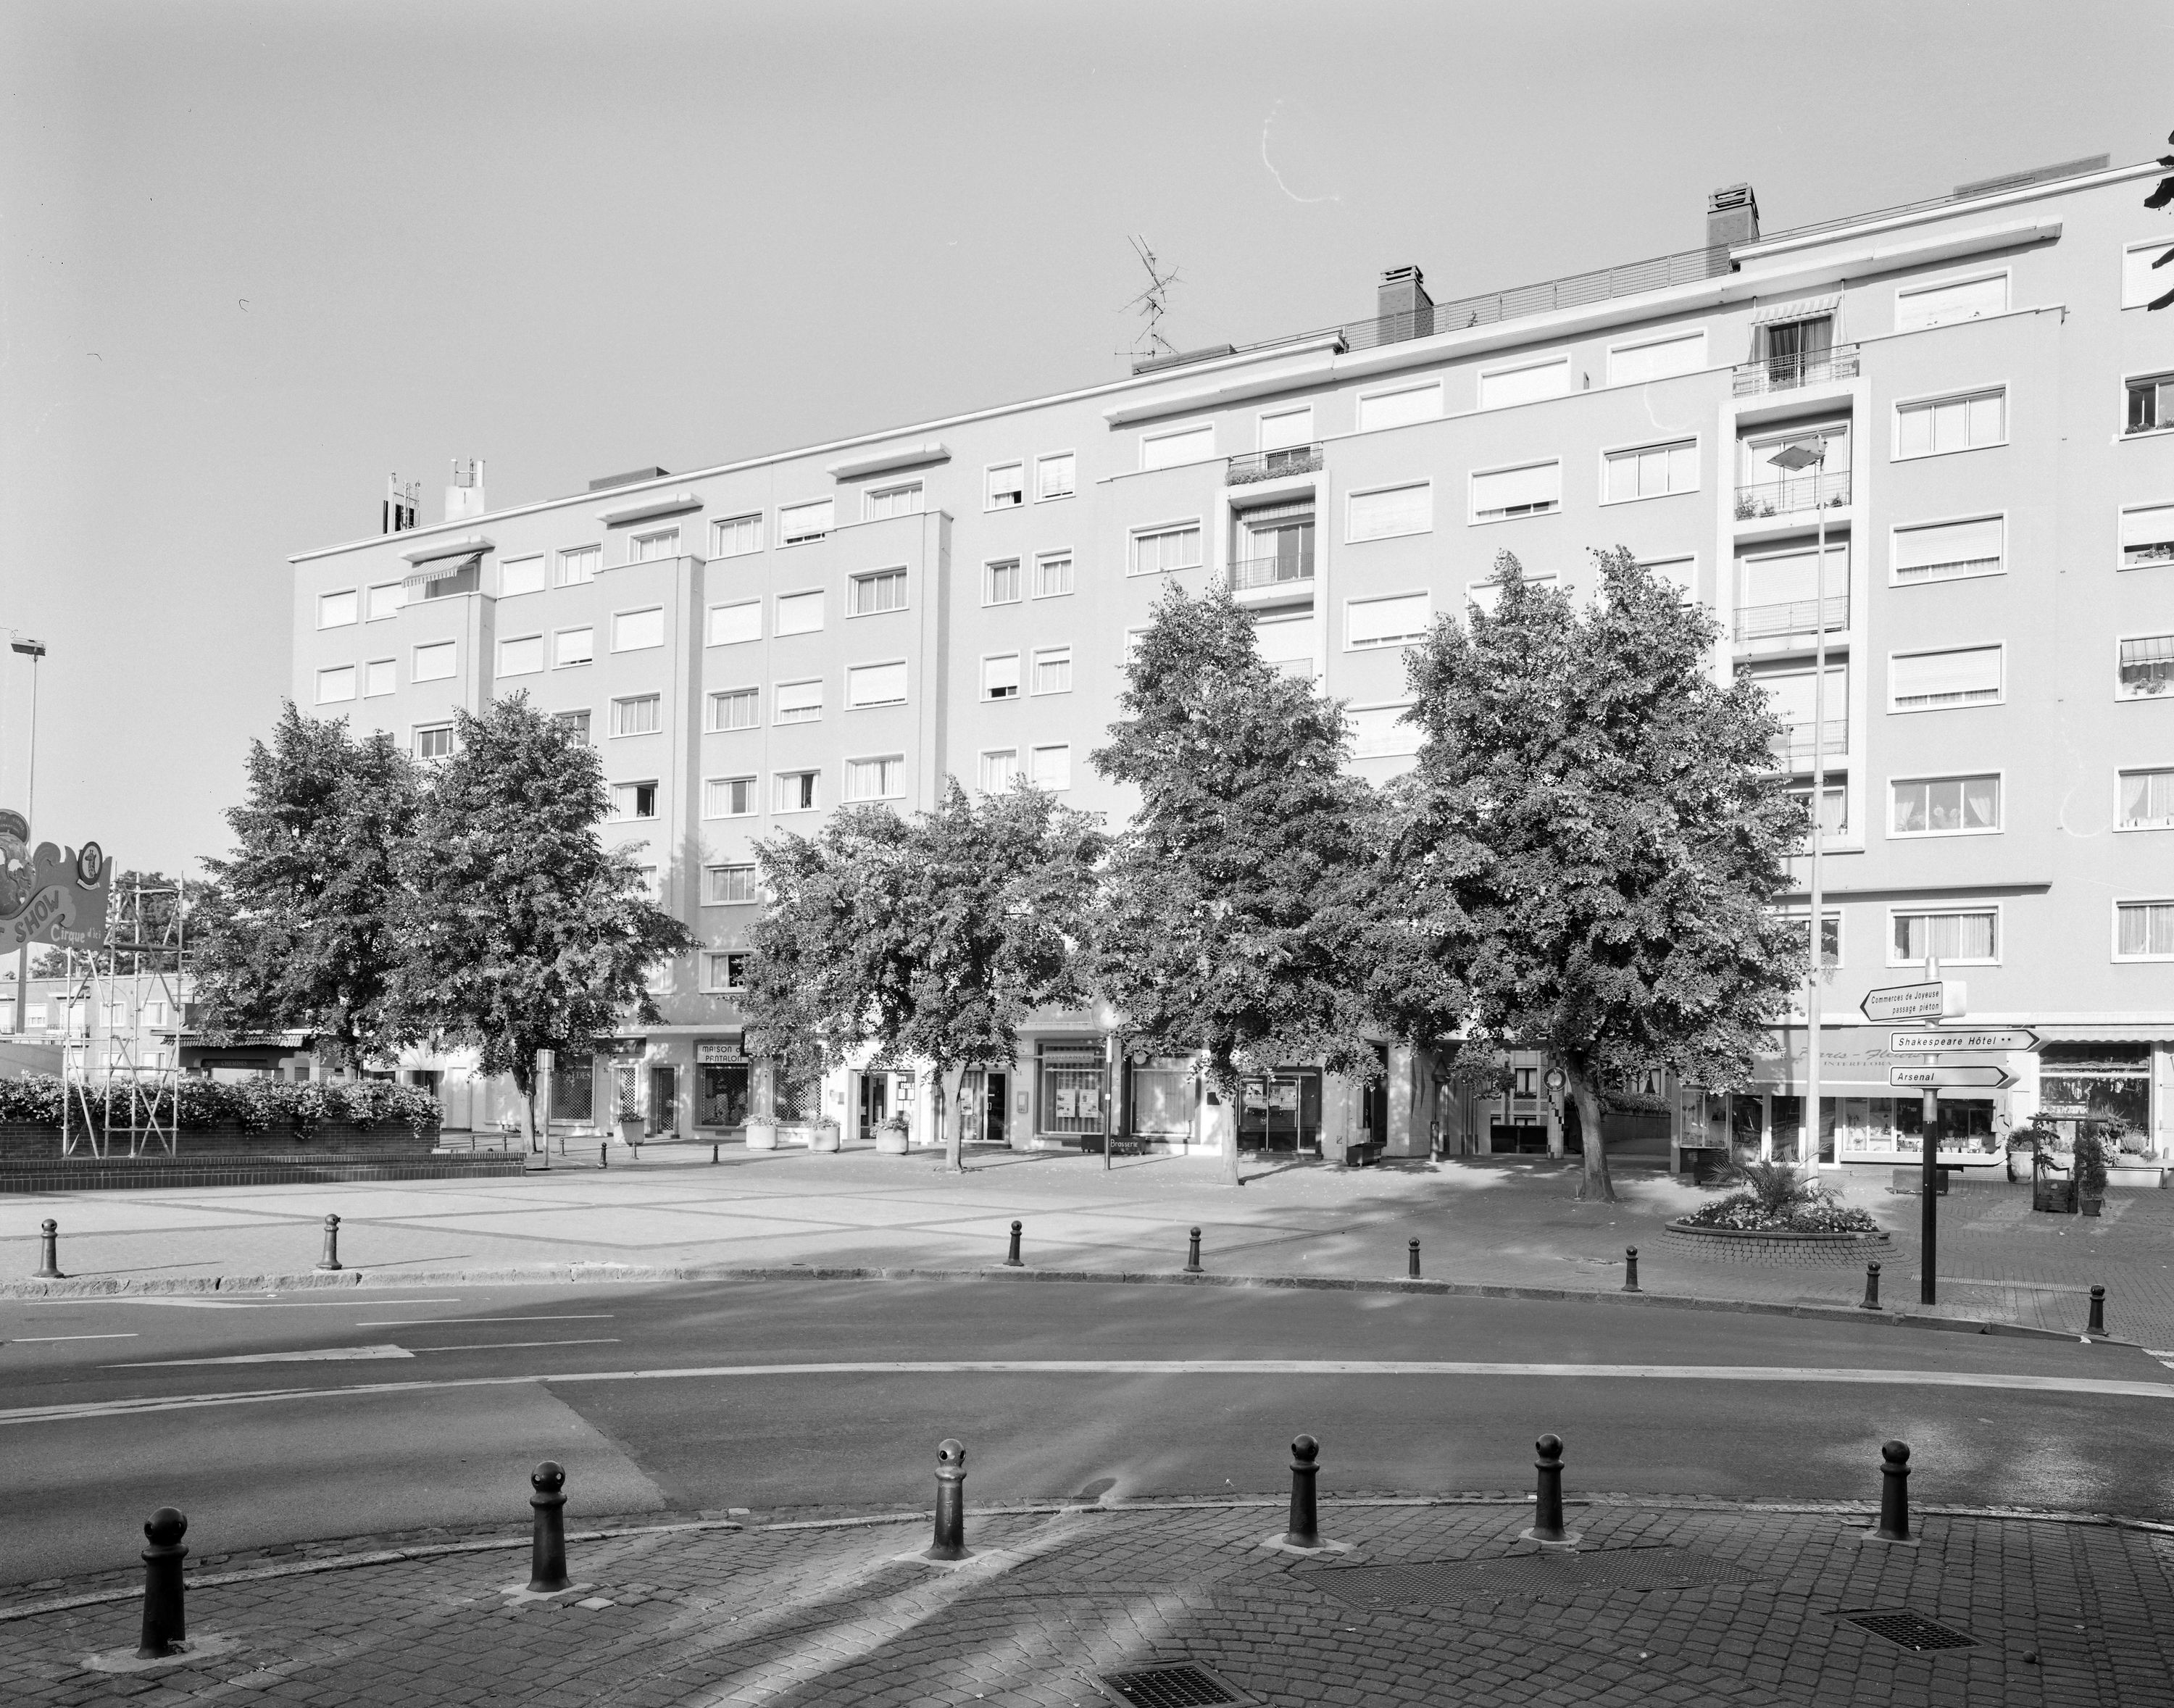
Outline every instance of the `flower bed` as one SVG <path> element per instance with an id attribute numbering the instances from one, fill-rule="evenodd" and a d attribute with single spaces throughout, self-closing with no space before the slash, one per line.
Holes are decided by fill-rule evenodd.
<path id="1" fill-rule="evenodd" d="M 1746 1232 L 1855 1234 L 1879 1232 L 1878 1221 L 1865 1209 L 1823 1202 L 1799 1202 L 1778 1211 L 1762 1206 L 1751 1193 L 1737 1193 L 1703 1206 L 1681 1219 L 1680 1225 Z"/>
<path id="2" fill-rule="evenodd" d="M 1745 1229 L 1695 1224 L 1685 1219 L 1667 1224 L 1663 1233 L 1665 1249 L 1696 1257 L 1730 1262 L 1782 1266 L 1852 1267 L 1867 1257 L 1880 1256 L 1890 1248 L 1890 1235 L 1879 1230 L 1804 1231 L 1781 1228 Z"/>
<path id="3" fill-rule="evenodd" d="M 184 1076 L 175 1082 L 176 1124 L 182 1132 L 233 1128 L 260 1132 L 277 1130 L 307 1138 L 322 1126 L 364 1132 L 403 1122 L 419 1138 L 436 1127 L 441 1114 L 435 1098 L 425 1089 L 376 1080 L 306 1083 L 257 1078 L 233 1084 Z M 0 1078 L 0 1123 L 59 1127 L 64 1082 L 50 1074 Z M 93 1111 L 104 1107 L 106 1085 L 94 1080 L 89 1089 Z M 128 1086 L 122 1081 L 113 1085 L 115 1098 L 124 1105 Z"/>

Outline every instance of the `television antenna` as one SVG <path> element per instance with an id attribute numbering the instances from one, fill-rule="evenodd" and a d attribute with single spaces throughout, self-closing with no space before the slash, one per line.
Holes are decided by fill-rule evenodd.
<path id="1" fill-rule="evenodd" d="M 1118 353 L 1137 362 L 1178 354 L 1176 346 L 1160 331 L 1161 322 L 1168 311 L 1168 291 L 1181 280 L 1176 268 L 1165 269 L 1143 236 L 1134 235 L 1128 240 L 1149 279 L 1149 286 L 1121 306 L 1120 312 L 1134 311 L 1147 322 L 1130 349 Z"/>

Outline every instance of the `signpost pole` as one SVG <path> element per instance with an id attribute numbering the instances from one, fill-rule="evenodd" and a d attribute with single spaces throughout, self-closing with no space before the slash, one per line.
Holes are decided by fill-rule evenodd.
<path id="1" fill-rule="evenodd" d="M 1921 1235 L 1920 1303 L 1929 1305 L 1936 1303 L 1937 1192 L 1939 1184 L 1938 1148 L 1939 1114 L 1938 1089 L 1928 1086 L 1923 1093 L 1921 1122 Z M 1937 984 L 1939 979 L 1938 958 L 1928 940 L 1927 963 L 1928 981 Z M 1928 937 L 1933 922 L 1925 922 Z"/>

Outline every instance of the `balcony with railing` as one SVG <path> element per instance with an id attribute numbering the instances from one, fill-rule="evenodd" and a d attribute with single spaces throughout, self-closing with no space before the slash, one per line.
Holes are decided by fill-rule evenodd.
<path id="1" fill-rule="evenodd" d="M 1814 475 L 1802 475 L 1737 487 L 1733 515 L 1738 522 L 1750 522 L 1807 513 L 1823 509 L 1847 507 L 1852 502 L 1852 478 L 1850 471 L 1843 470 Z"/>
<path id="2" fill-rule="evenodd" d="M 1323 446 L 1319 443 L 1311 443 L 1234 457 L 1227 459 L 1226 485 L 1240 485 L 1316 472 L 1322 468 Z"/>
<path id="3" fill-rule="evenodd" d="M 1811 720 L 1788 724 L 1773 743 L 1772 751 L 1777 761 L 1793 769 L 1809 768 L 1814 758 L 1814 735 L 1821 727 Z M 1817 743 L 1822 764 L 1847 754 L 1848 724 L 1847 718 L 1832 718 L 1824 721 L 1824 738 Z"/>
<path id="4" fill-rule="evenodd" d="M 1847 343 L 1821 351 L 1778 354 L 1734 367 L 1732 389 L 1736 397 L 1754 396 L 1856 378 L 1859 370 L 1859 354 L 1858 346 Z"/>
<path id="5" fill-rule="evenodd" d="M 1849 596 L 1845 592 L 1817 598 L 1740 607 L 1734 618 L 1734 636 L 1739 643 L 1780 640 L 1816 635 L 1823 629 L 1829 632 L 1847 630 L 1849 624 Z"/>
<path id="6" fill-rule="evenodd" d="M 1314 575 L 1313 553 L 1308 552 L 1237 559 L 1230 564 L 1230 582 L 1233 592 L 1244 592 L 1311 581 Z"/>

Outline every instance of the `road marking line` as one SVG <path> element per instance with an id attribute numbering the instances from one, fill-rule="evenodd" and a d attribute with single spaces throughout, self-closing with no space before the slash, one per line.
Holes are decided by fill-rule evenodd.
<path id="1" fill-rule="evenodd" d="M 162 1368 L 184 1366 L 250 1365 L 269 1363 L 348 1361 L 411 1358 L 413 1354 L 396 1344 L 381 1344 L 355 1347 L 313 1349 L 296 1351 L 263 1353 L 206 1358 L 144 1362 L 105 1366 L 108 1369 Z"/>
<path id="2" fill-rule="evenodd" d="M 353 1299 L 295 1300 L 268 1298 L 236 1300 L 169 1295 L 107 1295 L 47 1298 L 25 1298 L 5 1301 L 14 1305 L 65 1304 L 71 1305 L 87 1304 L 225 1311 L 269 1308 L 354 1308 L 358 1301 Z M 462 1302 L 457 1297 L 451 1298 L 409 1300 L 409 1305 Z"/>
<path id="3" fill-rule="evenodd" d="M 576 1314 L 515 1316 L 440 1319 L 402 1319 L 357 1322 L 355 1327 L 434 1326 L 457 1324 L 511 1323 L 548 1322 L 610 1320 L 613 1313 L 581 1313 Z"/>
<path id="4" fill-rule="evenodd" d="M 456 1345 L 418 1347 L 412 1349 L 413 1354 L 450 1352 L 458 1350 L 495 1349 L 595 1344 L 619 1344 L 619 1338 L 594 1338 L 508 1343 L 463 1343 Z"/>
<path id="5" fill-rule="evenodd" d="M 815 1376 L 1020 1375 L 1299 1376 L 1479 1376 L 1592 1380 L 1680 1380 L 1791 1385 L 1930 1386 L 2062 1395 L 2174 1400 L 2174 1381 L 2161 1381 L 1896 1369 L 1337 1360 L 1079 1360 L 853 1361 L 850 1362 L 524 1374 L 107 1400 L 0 1410 L 0 1425 L 318 1398 L 350 1399 L 470 1387 Z M 188 1363 L 256 1362 L 246 1359 L 176 1361 Z M 373 1356 L 413 1356 L 398 1348 Z"/>
<path id="6" fill-rule="evenodd" d="M 11 1344 L 129 1338 L 138 1338 L 135 1332 L 32 1337 L 14 1337 L 11 1340 L 0 1343 Z"/>

